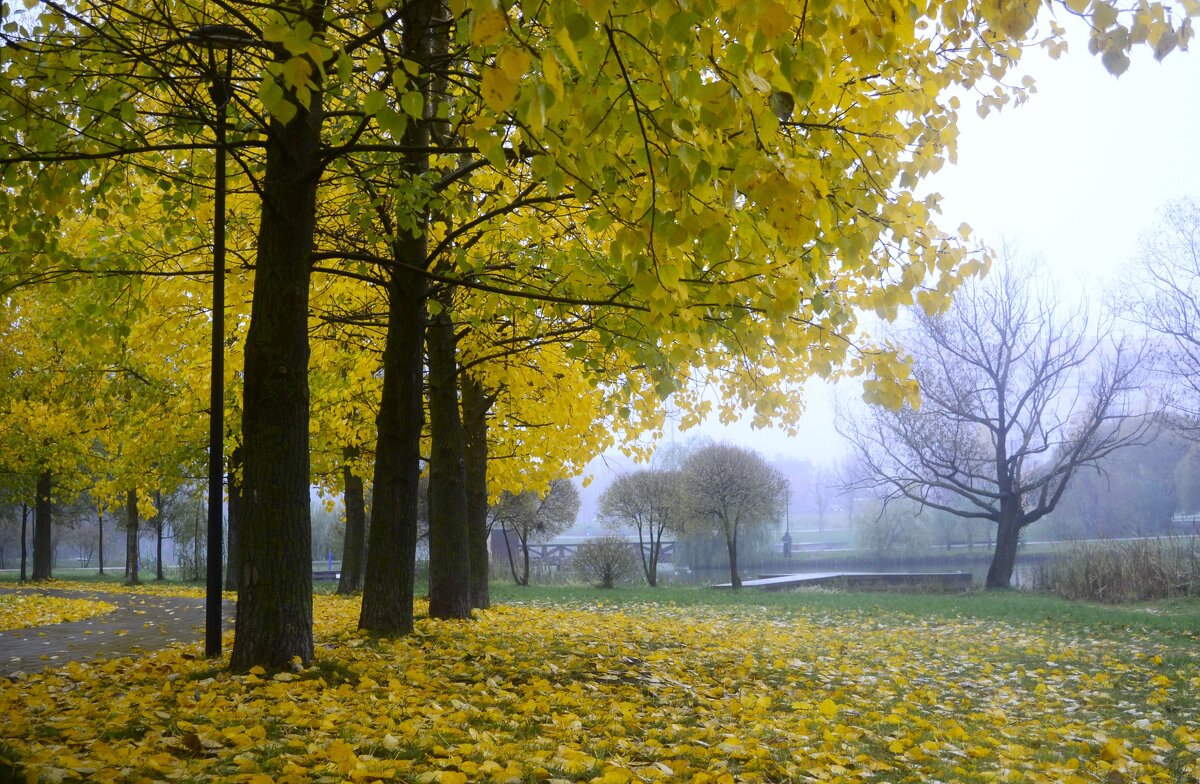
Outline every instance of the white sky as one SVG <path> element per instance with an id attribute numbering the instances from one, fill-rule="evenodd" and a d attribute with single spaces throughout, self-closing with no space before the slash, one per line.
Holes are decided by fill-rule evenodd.
<path id="1" fill-rule="evenodd" d="M 979 118 L 971 104 L 961 108 L 958 159 L 929 181 L 929 188 L 942 194 L 943 226 L 950 231 L 965 221 L 993 247 L 1007 240 L 1023 255 L 1041 255 L 1063 294 L 1071 290 L 1093 296 L 1117 289 L 1124 268 L 1136 255 L 1138 237 L 1152 225 L 1157 211 L 1166 201 L 1185 195 L 1200 195 L 1200 41 L 1188 52 L 1173 52 L 1160 64 L 1147 52 L 1135 52 L 1130 69 L 1119 78 L 1111 76 L 1087 49 L 1086 35 L 1072 35 L 1070 50 L 1056 62 L 1039 51 L 1028 51 L 1012 81 L 1027 73 L 1035 78 L 1037 91 L 1026 104 Z M 714 422 L 677 437 L 684 440 L 695 432 L 753 447 L 769 458 L 783 455 L 833 463 L 845 451 L 833 427 L 832 394 L 827 384 L 815 383 L 807 391 L 808 406 L 798 438 L 790 439 L 776 431 L 755 431 L 744 425 L 724 428 Z M 858 388 L 842 388 L 838 394 L 858 395 Z M 596 482 L 605 483 L 605 469 L 598 468 Z"/>

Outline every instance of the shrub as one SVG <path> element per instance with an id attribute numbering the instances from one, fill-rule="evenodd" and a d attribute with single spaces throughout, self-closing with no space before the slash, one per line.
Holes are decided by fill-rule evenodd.
<path id="1" fill-rule="evenodd" d="M 633 544 L 615 536 L 606 536 L 587 541 L 578 548 L 573 560 L 575 570 L 582 579 L 602 588 L 613 588 L 617 583 L 630 581 L 638 572 L 640 568 L 638 557 Z"/>
<path id="2" fill-rule="evenodd" d="M 1106 543 L 1084 542 L 1074 544 L 1052 561 L 1042 566 L 1035 578 L 1037 586 L 1069 599 L 1115 603 L 1200 595 L 1200 549 L 1195 538 L 1139 540 Z"/>

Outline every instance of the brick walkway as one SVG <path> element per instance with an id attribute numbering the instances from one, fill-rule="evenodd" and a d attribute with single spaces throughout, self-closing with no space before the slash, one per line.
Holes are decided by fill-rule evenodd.
<path id="1" fill-rule="evenodd" d="M 32 628 L 0 631 L 0 677 L 10 677 L 19 672 L 30 673 L 74 661 L 131 656 L 179 643 L 201 642 L 204 638 L 204 599 L 198 599 L 85 590 L 44 589 L 41 594 L 105 601 L 118 607 L 113 612 L 79 621 Z M 225 629 L 233 629 L 234 604 L 226 600 L 221 613 Z"/>

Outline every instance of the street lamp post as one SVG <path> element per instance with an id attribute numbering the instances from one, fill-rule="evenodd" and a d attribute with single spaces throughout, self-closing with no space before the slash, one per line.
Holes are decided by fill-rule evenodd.
<path id="1" fill-rule="evenodd" d="M 223 548 L 224 330 L 224 298 L 226 203 L 226 111 L 232 97 L 233 51 L 254 45 L 255 41 L 250 35 L 234 26 L 219 24 L 198 26 L 187 35 L 186 41 L 204 52 L 206 73 L 210 81 L 209 92 L 215 110 L 213 126 L 216 139 L 213 259 L 209 453 L 205 648 L 206 657 L 213 658 L 222 655 L 221 620 Z"/>

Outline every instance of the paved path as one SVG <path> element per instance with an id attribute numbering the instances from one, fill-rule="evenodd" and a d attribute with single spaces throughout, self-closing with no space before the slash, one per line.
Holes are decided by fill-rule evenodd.
<path id="1" fill-rule="evenodd" d="M 115 605 L 117 609 L 107 614 L 79 621 L 22 629 L 0 631 L 0 677 L 7 677 L 19 672 L 29 673 L 75 661 L 124 657 L 159 649 L 173 644 L 204 641 L 204 599 L 84 590 L 45 589 L 35 592 L 48 595 L 99 600 Z M 224 601 L 222 616 L 225 629 L 233 629 L 234 602 Z"/>

